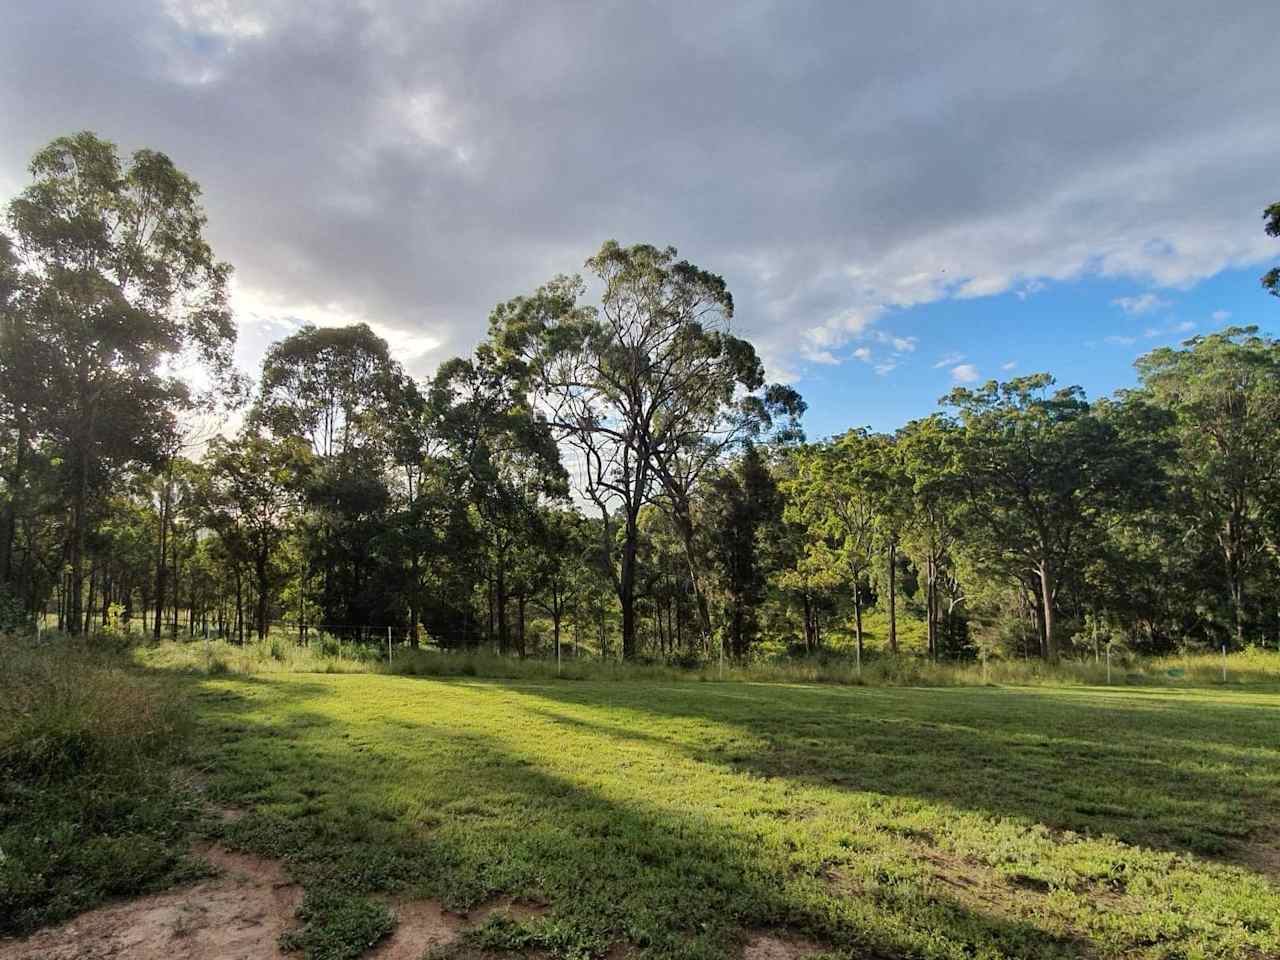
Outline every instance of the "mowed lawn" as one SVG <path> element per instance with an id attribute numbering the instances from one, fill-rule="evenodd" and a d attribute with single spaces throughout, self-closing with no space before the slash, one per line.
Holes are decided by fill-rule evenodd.
<path id="1" fill-rule="evenodd" d="M 507 947 L 583 957 L 626 948 L 654 957 L 735 957 L 748 936 L 764 931 L 803 939 L 834 955 L 857 957 L 1057 957 L 1280 958 L 1280 883 L 1275 832 L 1280 828 L 1280 689 L 858 688 L 703 683 L 439 681 L 386 675 L 283 675 L 201 681 L 201 745 L 212 798 L 250 812 L 225 828 L 228 843 L 283 858 L 304 885 L 354 899 L 386 892 L 436 898 L 459 910 L 502 894 L 548 906 L 544 915 L 493 923 L 461 950 Z"/>

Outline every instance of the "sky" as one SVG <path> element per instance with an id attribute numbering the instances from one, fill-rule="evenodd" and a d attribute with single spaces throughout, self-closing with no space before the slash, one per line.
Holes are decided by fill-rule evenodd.
<path id="1" fill-rule="evenodd" d="M 690 2 L 238 0 L 8 0 L 0 42 L 0 199 L 22 189 L 30 156 L 53 136 L 88 128 L 130 150 L 160 148 L 202 184 L 214 252 L 234 265 L 239 363 L 252 372 L 268 344 L 304 324 L 371 323 L 411 372 L 422 376 L 483 338 L 490 308 L 560 273 L 575 273 L 605 239 L 666 245 L 725 278 L 735 298 L 734 331 L 756 343 L 772 378 L 791 381 L 811 404 L 806 427 L 813 438 L 861 425 L 885 430 L 932 411 L 950 387 L 1045 370 L 1098 396 L 1134 383 L 1133 360 L 1144 351 L 1236 322 L 1280 331 L 1280 302 L 1263 294 L 1257 278 L 1280 257 L 1280 242 L 1263 234 L 1261 210 L 1280 197 L 1280 101 L 1266 39 L 1274 34 L 1274 0 L 955 3 Z"/>

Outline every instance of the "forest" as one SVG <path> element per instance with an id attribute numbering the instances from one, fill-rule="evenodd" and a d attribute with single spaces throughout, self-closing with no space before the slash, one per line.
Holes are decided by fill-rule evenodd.
<path id="1" fill-rule="evenodd" d="M 1083 659 L 1110 643 L 1141 653 L 1280 645 L 1280 342 L 1251 326 L 1228 327 L 1140 357 L 1135 387 L 1096 399 L 1044 372 L 951 391 L 933 414 L 885 434 L 854 426 L 832 439 L 805 439 L 805 402 L 792 386 L 770 382 L 754 347 L 733 333 L 734 299 L 722 278 L 663 247 L 606 242 L 583 266 L 493 307 L 486 336 L 471 354 L 443 361 L 429 379 L 415 380 L 369 326 L 302 327 L 272 345 L 252 376 L 235 368 L 229 266 L 209 247 L 199 185 L 156 150 L 121 157 L 113 144 L 89 132 L 56 139 L 32 158 L 29 183 L 9 205 L 0 248 L 0 623 L 84 634 L 115 631 L 159 638 L 320 638 L 528 656 L 569 655 L 683 664 L 806 656 Z M 1267 232 L 1280 234 L 1280 204 L 1264 213 Z M 1276 293 L 1280 270 L 1262 279 Z"/>

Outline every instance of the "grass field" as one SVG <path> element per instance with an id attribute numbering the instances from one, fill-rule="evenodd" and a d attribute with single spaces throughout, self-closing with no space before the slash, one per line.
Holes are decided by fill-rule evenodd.
<path id="1" fill-rule="evenodd" d="M 312 922 L 294 944 L 313 957 L 349 956 L 390 924 L 377 895 L 386 892 L 437 898 L 458 909 L 501 894 L 548 905 L 543 916 L 492 921 L 457 951 L 516 948 L 584 958 L 623 944 L 652 957 L 733 957 L 750 931 L 786 932 L 846 957 L 1011 957 L 1267 958 L 1280 956 L 1280 877 L 1274 844 L 1280 805 L 1280 687 L 1201 689 L 1053 687 L 876 688 L 786 685 L 440 679 L 357 674 L 281 674 L 198 678 L 197 754 L 212 799 L 249 812 L 224 828 L 228 844 L 284 859 L 308 892 Z"/>

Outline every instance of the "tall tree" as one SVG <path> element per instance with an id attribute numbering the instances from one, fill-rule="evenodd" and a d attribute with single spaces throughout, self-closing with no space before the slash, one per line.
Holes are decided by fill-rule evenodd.
<path id="1" fill-rule="evenodd" d="M 536 534 L 539 506 L 568 495 L 567 479 L 549 423 L 529 405 L 523 365 L 482 343 L 472 359 L 455 358 L 439 368 L 428 395 L 461 483 L 460 492 L 471 505 L 489 549 L 494 595 L 498 648 L 505 653 L 511 642 L 508 608 L 509 581 L 517 550 Z"/>
<path id="2" fill-rule="evenodd" d="M 610 240 L 585 264 L 603 288 L 598 308 L 579 303 L 586 290 L 580 278 L 559 277 L 529 296 L 498 306 L 491 320 L 496 343 L 529 366 L 531 388 L 559 438 L 575 452 L 574 472 L 582 495 L 601 513 L 605 543 L 612 544 L 615 523 L 621 527 L 613 578 L 622 614 L 623 658 L 636 656 L 636 593 L 640 510 L 664 493 L 691 536 L 688 501 L 693 484 L 725 451 L 755 434 L 773 410 L 797 414 L 803 408 L 793 390 L 765 387 L 763 371 L 751 345 L 729 333 L 734 302 L 722 278 L 678 258 L 675 249 L 640 245 L 624 247 Z"/>
<path id="3" fill-rule="evenodd" d="M 898 432 L 896 446 L 901 468 L 906 480 L 905 498 L 907 502 L 903 523 L 904 544 L 917 569 L 922 569 L 925 576 L 925 609 L 928 653 L 933 658 L 940 652 L 939 631 L 942 571 L 961 532 L 957 510 L 961 490 L 953 454 L 958 432 L 954 424 L 941 414 L 910 422 Z"/>
<path id="4" fill-rule="evenodd" d="M 806 550 L 811 564 L 834 563 L 844 574 L 853 601 L 855 636 L 859 660 L 864 650 L 863 615 L 866 598 L 863 589 L 874 559 L 878 518 L 875 482 L 874 440 L 867 429 L 850 430 L 831 443 L 810 447 L 797 459 L 795 473 L 784 486 L 788 496 L 787 517 L 805 525 L 808 531 Z"/>
<path id="5" fill-rule="evenodd" d="M 1236 644 L 1244 644 L 1248 627 L 1247 582 L 1266 551 L 1268 515 L 1280 496 L 1280 341 L 1258 335 L 1257 327 L 1230 327 L 1216 334 L 1192 338 L 1180 349 L 1160 348 L 1141 358 L 1137 364 L 1142 384 L 1154 402 L 1171 412 L 1180 452 L 1174 473 L 1193 501 L 1200 521 L 1212 531 L 1221 555 Z"/>
<path id="6" fill-rule="evenodd" d="M 724 600 L 723 630 L 730 654 L 740 660 L 745 659 L 759 637 L 759 613 L 769 575 L 776 558 L 774 546 L 779 536 L 783 510 L 782 496 L 764 458 L 754 445 L 748 443 L 738 461 L 713 476 L 703 497 L 701 513 L 712 566 Z"/>
<path id="7" fill-rule="evenodd" d="M 1000 383 L 993 381 L 978 389 L 956 388 L 944 400 L 959 411 L 964 441 L 958 445 L 959 469 L 968 487 L 967 527 L 982 534 L 980 549 L 995 562 L 1006 562 L 1036 577 L 1048 659 L 1056 663 L 1061 652 L 1056 620 L 1060 587 L 1081 558 L 1081 550 L 1101 518 L 1112 512 L 1135 508 L 1159 489 L 1162 461 L 1154 436 L 1121 434 L 1106 418 L 1096 415 L 1078 386 L 1047 392 L 1054 382 L 1049 374 L 1038 374 Z"/>
<path id="8" fill-rule="evenodd" d="M 400 438 L 398 428 L 404 408 L 415 403 L 416 388 L 390 353 L 387 343 L 364 324 L 338 328 L 319 328 L 309 325 L 271 346 L 264 359 L 259 394 L 250 419 L 279 439 L 294 438 L 310 445 L 317 461 L 308 473 L 307 499 L 317 523 L 307 562 L 315 567 L 320 577 L 320 602 L 329 624 L 348 626 L 382 624 L 392 615 L 394 577 L 384 577 L 385 567 L 376 547 L 392 509 L 391 472 Z"/>
<path id="9" fill-rule="evenodd" d="M 63 462 L 71 519 L 68 529 L 70 628 L 80 630 L 85 574 L 85 544 L 97 517 L 97 501 L 116 469 L 129 462 L 154 460 L 177 410 L 191 399 L 185 382 L 167 373 L 190 357 L 218 375 L 228 372 L 235 330 L 226 306 L 227 265 L 217 261 L 203 235 L 206 220 L 199 202 L 200 188 L 162 153 L 143 149 L 122 165 L 114 145 L 86 132 L 55 140 L 34 156 L 29 169 L 34 181 L 9 205 L 8 219 L 32 287 L 23 313 L 30 332 L 25 362 L 40 373 L 42 406 L 38 428 L 58 450 Z"/>
<path id="10" fill-rule="evenodd" d="M 273 561 L 301 505 L 302 477 L 307 469 L 310 451 L 296 440 L 278 441 L 247 430 L 234 439 L 217 438 L 211 445 L 206 458 L 207 488 L 204 494 L 207 505 L 209 525 L 223 537 L 229 551 L 241 553 L 253 572 L 257 602 L 256 623 L 259 639 L 266 638 L 270 599 L 274 593 L 279 573 Z"/>

